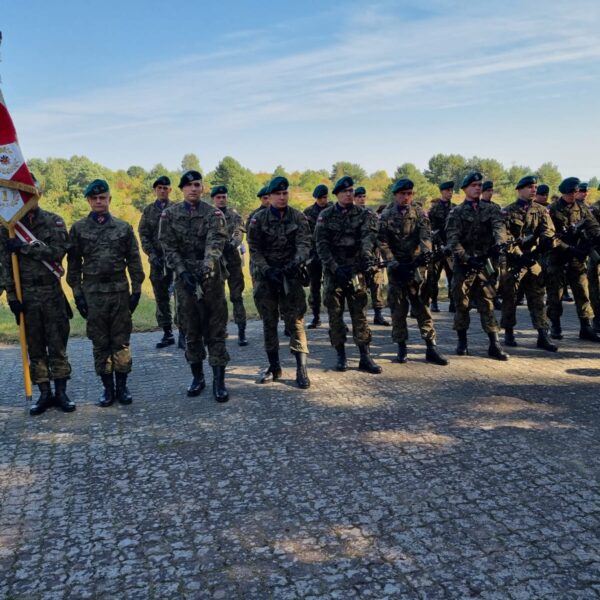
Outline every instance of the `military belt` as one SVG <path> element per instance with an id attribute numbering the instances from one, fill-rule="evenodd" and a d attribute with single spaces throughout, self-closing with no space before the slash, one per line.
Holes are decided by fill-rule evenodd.
<path id="1" fill-rule="evenodd" d="M 124 271 L 118 273 L 105 275 L 84 275 L 84 283 L 111 283 L 120 282 L 126 280 L 126 276 Z"/>
<path id="2" fill-rule="evenodd" d="M 58 282 L 58 279 L 54 276 L 50 274 L 50 277 L 32 277 L 34 278 L 26 277 L 22 277 L 22 285 L 25 287 L 33 287 L 48 286 Z"/>

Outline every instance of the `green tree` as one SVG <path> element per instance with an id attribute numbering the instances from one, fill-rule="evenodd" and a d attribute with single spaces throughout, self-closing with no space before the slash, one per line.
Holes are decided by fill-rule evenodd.
<path id="1" fill-rule="evenodd" d="M 490 180 L 494 182 L 495 186 L 504 184 L 507 179 L 507 175 L 504 166 L 498 161 L 494 159 L 482 158 L 475 156 L 467 161 L 465 172 L 463 176 L 470 171 L 477 171 L 481 172 L 486 180 Z M 460 181 L 456 183 L 459 185 Z"/>
<path id="2" fill-rule="evenodd" d="M 331 182 L 335 183 L 339 179 L 344 176 L 351 176 L 356 185 L 367 178 L 367 172 L 358 164 L 345 161 L 340 161 L 335 163 L 332 167 L 330 178 Z"/>
<path id="3" fill-rule="evenodd" d="M 129 177 L 134 178 L 138 178 L 142 179 L 146 176 L 146 172 L 144 168 L 140 166 L 134 165 L 128 168 L 126 172 Z"/>
<path id="4" fill-rule="evenodd" d="M 201 173 L 203 172 L 200 166 L 200 162 L 198 156 L 193 153 L 188 153 L 183 156 L 181 163 L 181 169 L 183 173 L 189 170 L 195 170 Z"/>
<path id="5" fill-rule="evenodd" d="M 513 190 L 520 179 L 527 175 L 532 173 L 531 167 L 520 165 L 514 165 L 509 168 L 507 173 L 509 186 Z"/>
<path id="6" fill-rule="evenodd" d="M 238 161 L 229 156 L 222 159 L 216 168 L 211 178 L 211 185 L 224 185 L 228 187 L 229 196 L 232 206 L 236 207 L 242 214 L 247 215 L 250 211 L 257 204 L 255 179 L 253 173 L 242 166 Z"/>
<path id="7" fill-rule="evenodd" d="M 455 189 L 458 189 L 460 182 L 468 168 L 466 159 L 462 155 L 456 154 L 443 154 L 439 153 L 430 158 L 428 162 L 428 168 L 424 173 L 429 182 L 437 186 L 441 183 L 452 180 L 455 181 Z"/>
<path id="8" fill-rule="evenodd" d="M 397 168 L 393 176 L 392 181 L 388 186 L 385 191 L 383 198 L 385 202 L 390 202 L 394 199 L 391 190 L 395 181 L 404 178 L 410 179 L 414 184 L 414 200 L 423 204 L 437 194 L 437 187 L 429 182 L 425 175 L 412 163 L 404 163 Z"/>
<path id="9" fill-rule="evenodd" d="M 278 165 L 272 174 L 272 177 L 284 177 L 289 180 L 290 176 L 282 165 Z"/>
<path id="10" fill-rule="evenodd" d="M 329 174 L 323 170 L 318 171 L 312 170 L 307 170 L 301 173 L 298 184 L 300 188 L 307 192 L 312 193 L 317 185 L 322 184 L 330 185 Z"/>
<path id="11" fill-rule="evenodd" d="M 551 190 L 551 193 L 556 193 L 559 185 L 562 180 L 562 177 L 557 166 L 550 162 L 544 162 L 538 169 L 535 174 L 539 177 L 539 183 L 543 183 L 549 186 Z"/>

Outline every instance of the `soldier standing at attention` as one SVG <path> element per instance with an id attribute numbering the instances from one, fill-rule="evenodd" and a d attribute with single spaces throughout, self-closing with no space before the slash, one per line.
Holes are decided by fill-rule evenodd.
<path id="1" fill-rule="evenodd" d="M 480 203 L 483 176 L 478 172 L 471 172 L 462 180 L 461 188 L 465 195 L 464 201 L 449 213 L 446 232 L 448 245 L 455 258 L 452 291 L 456 309 L 454 325 L 458 338 L 456 353 L 460 356 L 468 355 L 467 331 L 470 323 L 469 310 L 469 301 L 473 296 L 480 316 L 483 330 L 488 334 L 489 341 L 488 356 L 500 360 L 508 360 L 508 356 L 501 348 L 498 337 L 498 325 L 494 314 L 493 293 L 489 291 L 489 282 L 485 281 L 483 270 L 486 261 L 494 247 L 504 243 L 506 235 L 500 211 L 486 203 Z"/>
<path id="2" fill-rule="evenodd" d="M 156 344 L 156 348 L 164 348 L 175 343 L 172 328 L 173 319 L 172 318 L 169 289 L 173 281 L 173 271 L 166 266 L 162 246 L 159 241 L 158 236 L 160 217 L 162 213 L 170 204 L 169 196 L 171 192 L 171 183 L 169 177 L 161 176 L 153 184 L 153 188 L 156 195 L 156 200 L 144 209 L 138 228 L 142 248 L 148 257 L 150 264 L 150 276 L 156 304 L 156 318 L 158 326 L 163 329 L 163 338 Z"/>
<path id="3" fill-rule="evenodd" d="M 455 181 L 447 181 L 439 184 L 440 199 L 431 206 L 428 215 L 431 227 L 433 241 L 441 247 L 446 245 L 446 222 L 450 210 L 456 206 L 451 200 L 453 196 Z M 438 300 L 439 282 L 442 270 L 445 270 L 449 300 L 449 312 L 454 312 L 454 303 L 450 292 L 452 279 L 452 259 L 444 256 L 442 259 L 430 265 L 427 272 L 427 280 L 423 288 L 423 300 L 426 305 L 431 304 L 431 312 L 439 312 Z"/>
<path id="4" fill-rule="evenodd" d="M 210 194 L 214 204 L 224 214 L 227 227 L 228 240 L 225 244 L 223 251 L 227 272 L 227 279 L 231 301 L 233 306 L 234 321 L 238 329 L 238 346 L 247 346 L 248 342 L 246 338 L 246 312 L 243 302 L 244 280 L 240 250 L 243 243 L 244 229 L 242 218 L 236 209 L 228 206 L 228 191 L 225 185 L 217 185 L 212 188 Z"/>
<path id="5" fill-rule="evenodd" d="M 414 183 L 407 177 L 395 182 L 392 188 L 395 203 L 383 211 L 379 225 L 379 245 L 383 257 L 387 264 L 389 285 L 388 299 L 392 312 L 392 339 L 398 346 L 398 362 L 403 363 L 407 362 L 407 349 L 406 342 L 408 338 L 407 320 L 409 304 L 417 320 L 422 337 L 426 343 L 426 360 L 439 365 L 447 365 L 449 361 L 438 351 L 435 341 L 435 331 L 430 311 L 423 302 L 420 289 L 425 277 L 425 260 L 420 260 L 431 254 L 432 250 L 430 223 L 421 207 L 411 205 L 414 194 Z"/>
<path id="6" fill-rule="evenodd" d="M 221 261 L 224 246 L 228 239 L 227 228 L 224 215 L 220 210 L 201 200 L 203 189 L 202 176 L 198 171 L 190 170 L 182 175 L 179 184 L 185 200 L 168 208 L 161 215 L 159 239 L 163 246 L 167 263 L 172 266 L 176 275 L 177 296 L 181 303 L 181 313 L 186 333 L 186 357 L 194 378 L 186 393 L 191 397 L 198 396 L 206 386 L 202 362 L 206 357 L 205 344 L 208 349 L 209 360 L 213 373 L 213 395 L 218 402 L 226 402 L 229 397 L 225 384 L 225 368 L 229 360 L 225 342 L 228 315 Z"/>
<path id="7" fill-rule="evenodd" d="M 324 184 L 320 184 L 315 187 L 312 195 L 315 200 L 314 204 L 308 207 L 303 211 L 308 221 L 313 239 L 311 252 L 308 265 L 309 283 L 309 302 L 313 315 L 313 321 L 306 327 L 309 329 L 315 329 L 321 325 L 320 315 L 322 294 L 321 293 L 323 278 L 323 269 L 322 264 L 316 252 L 316 248 L 314 240 L 314 232 L 317 220 L 322 210 L 334 203 L 328 201 L 329 190 Z"/>
<path id="8" fill-rule="evenodd" d="M 505 329 L 504 343 L 514 348 L 517 344 L 514 334 L 518 290 L 521 285 L 525 294 L 533 326 L 538 332 L 537 347 L 552 352 L 557 351 L 557 346 L 551 343 L 548 337 L 548 323 L 544 307 L 545 286 L 540 262 L 542 251 L 546 251 L 552 246 L 554 235 L 554 227 L 546 209 L 532 201 L 536 191 L 537 177 L 530 175 L 522 178 L 517 184 L 518 200 L 501 210 L 509 239 L 518 242 L 511 247 L 507 255 L 507 267 L 502 281 L 503 297 L 501 326 Z"/>
<path id="9" fill-rule="evenodd" d="M 296 359 L 296 382 L 300 388 L 305 389 L 311 386 L 307 371 L 308 347 L 303 318 L 307 308 L 305 294 L 301 279 L 301 266 L 308 260 L 312 244 L 309 224 L 303 213 L 289 206 L 289 183 L 285 177 L 277 176 L 272 179 L 266 190 L 269 198 L 269 207 L 256 212 L 250 220 L 247 237 L 250 250 L 254 284 L 254 300 L 263 323 L 264 340 L 269 366 L 259 382 L 264 383 L 279 379 L 282 373 L 279 355 L 279 345 L 277 327 L 281 313 L 290 335 L 290 350 Z"/>
<path id="10" fill-rule="evenodd" d="M 548 199 L 549 195 L 549 186 L 545 185 L 546 184 L 542 184 L 537 187 L 536 193 L 534 198 L 534 202 L 544 207 L 548 207 L 549 203 Z"/>
<path id="11" fill-rule="evenodd" d="M 325 289 L 324 302 L 328 310 L 331 342 L 337 353 L 336 371 L 347 371 L 347 362 L 345 349 L 346 335 L 346 327 L 343 318 L 344 307 L 347 303 L 352 322 L 353 338 L 360 351 L 359 369 L 375 374 L 381 373 L 382 369 L 371 358 L 369 345 L 371 340 L 371 332 L 367 322 L 366 310 L 368 302 L 364 272 L 375 264 L 375 251 L 378 227 L 368 212 L 354 204 L 354 184 L 351 177 L 345 176 L 336 182 L 333 192 L 338 201 L 320 214 L 315 231 L 315 238 L 318 254 L 323 264 L 325 275 Z"/>
<path id="12" fill-rule="evenodd" d="M 600 290 L 598 270 L 599 263 L 593 252 L 588 258 L 588 265 L 587 269 L 590 299 L 594 314 L 593 325 L 596 332 L 600 332 Z M 598 223 L 600 224 L 600 200 L 589 207 L 591 213 Z M 600 190 L 600 185 L 598 189 Z"/>
<path id="13" fill-rule="evenodd" d="M 109 211 L 111 197 L 107 181 L 96 179 L 89 184 L 84 192 L 91 209 L 90 214 L 73 225 L 70 232 L 67 282 L 72 289 L 77 308 L 83 318 L 87 320 L 87 334 L 93 345 L 93 353 L 96 372 L 101 378 L 105 389 L 97 405 L 104 407 L 111 406 L 116 398 L 120 404 L 131 404 L 132 397 L 127 387 L 127 379 L 132 367 L 130 348 L 130 337 L 132 329 L 132 315 L 139 303 L 144 275 L 138 244 L 131 225 L 112 216 Z M 126 271 L 131 281 L 131 294 L 129 288 Z"/>

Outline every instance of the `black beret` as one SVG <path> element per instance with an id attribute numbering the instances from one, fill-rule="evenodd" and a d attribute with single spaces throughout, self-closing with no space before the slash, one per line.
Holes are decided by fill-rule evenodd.
<path id="1" fill-rule="evenodd" d="M 461 189 L 463 189 L 475 182 L 479 182 L 483 180 L 483 175 L 479 172 L 475 171 L 467 174 L 463 179 L 461 185 Z"/>
<path id="2" fill-rule="evenodd" d="M 560 184 L 558 189 L 561 194 L 567 194 L 572 193 L 576 191 L 580 183 L 581 183 L 579 179 L 575 177 L 570 177 L 563 180 Z"/>
<path id="3" fill-rule="evenodd" d="M 267 186 L 266 194 L 269 194 L 280 191 L 286 191 L 289 187 L 289 183 L 286 177 L 280 176 L 275 176 L 270 182 Z"/>
<path id="4" fill-rule="evenodd" d="M 263 198 L 261 197 L 268 195 L 267 188 L 269 187 L 266 185 L 262 187 L 257 194 L 258 199 L 259 198 Z"/>
<path id="5" fill-rule="evenodd" d="M 323 184 L 318 184 L 315 188 L 312 195 L 315 199 L 317 199 L 328 195 L 329 191 L 327 186 Z"/>
<path id="6" fill-rule="evenodd" d="M 447 181 L 440 184 L 439 185 L 439 190 L 442 191 L 448 189 L 453 189 L 455 184 L 455 182 L 453 181 Z"/>
<path id="7" fill-rule="evenodd" d="M 578 187 L 578 191 L 587 192 L 588 190 L 588 183 L 586 182 L 581 182 Z"/>
<path id="8" fill-rule="evenodd" d="M 210 197 L 212 198 L 217 195 L 222 194 L 227 194 L 228 192 L 227 187 L 224 185 L 217 185 L 212 188 L 210 193 Z"/>
<path id="9" fill-rule="evenodd" d="M 100 179 L 96 179 L 88 184 L 84 191 L 84 196 L 87 197 L 94 195 L 101 194 L 109 192 L 109 187 L 108 183 L 104 180 Z"/>
<path id="10" fill-rule="evenodd" d="M 166 186 L 170 186 L 171 184 L 169 177 L 165 176 L 160 176 L 155 180 L 153 184 L 153 188 L 155 188 L 159 185 Z"/>
<path id="11" fill-rule="evenodd" d="M 393 194 L 398 192 L 403 191 L 413 190 L 414 186 L 413 181 L 407 178 L 401 178 L 395 182 L 391 190 Z"/>
<path id="12" fill-rule="evenodd" d="M 482 185 L 482 191 L 486 191 L 493 190 L 494 188 L 494 182 L 490 180 L 486 180 L 488 181 L 484 181 Z"/>
<path id="13" fill-rule="evenodd" d="M 362 186 L 360 186 L 354 189 L 356 190 L 354 191 L 355 195 L 366 195 L 366 189 Z"/>
<path id="14" fill-rule="evenodd" d="M 517 190 L 527 186 L 529 186 L 533 184 L 536 184 L 538 179 L 537 176 L 533 175 L 528 175 L 521 178 L 516 185 Z"/>
<path id="15" fill-rule="evenodd" d="M 354 186 L 354 182 L 351 176 L 344 176 L 338 180 L 335 185 L 332 192 L 335 195 Z"/>
<path id="16" fill-rule="evenodd" d="M 548 185 L 544 184 L 542 184 L 538 186 L 537 191 L 536 193 L 539 195 L 548 195 L 550 190 Z"/>
<path id="17" fill-rule="evenodd" d="M 180 179 L 179 186 L 180 189 L 186 185 L 194 181 L 202 181 L 202 174 L 197 171 L 193 170 L 189 170 L 182 175 Z"/>

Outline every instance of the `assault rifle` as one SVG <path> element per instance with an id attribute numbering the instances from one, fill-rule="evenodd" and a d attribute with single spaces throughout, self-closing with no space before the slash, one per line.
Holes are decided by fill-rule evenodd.
<path id="1" fill-rule="evenodd" d="M 506 253 L 510 243 L 506 242 L 505 243 L 497 244 L 491 247 L 486 254 L 477 256 L 471 256 L 466 263 L 462 263 L 466 268 L 466 275 L 469 276 L 475 274 L 472 285 L 477 281 L 481 282 L 483 293 L 486 298 L 492 300 L 496 297 L 495 282 L 495 277 L 496 273 L 490 258 L 496 258 Z M 459 263 L 458 257 L 455 257 L 456 262 Z"/>

